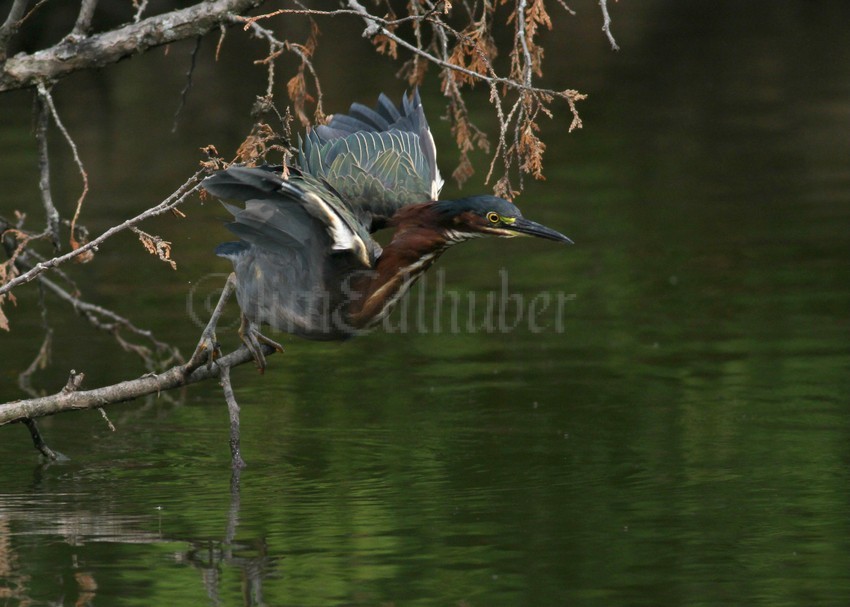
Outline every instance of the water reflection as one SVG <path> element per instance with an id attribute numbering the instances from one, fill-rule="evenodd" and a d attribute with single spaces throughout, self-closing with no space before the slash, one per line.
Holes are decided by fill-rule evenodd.
<path id="1" fill-rule="evenodd" d="M 39 491 L 17 495 L 0 495 L 0 598 L 20 605 L 43 604 L 63 604 L 72 599 L 74 605 L 97 605 L 99 567 L 90 567 L 87 561 L 100 550 L 91 549 L 96 544 L 127 546 L 149 545 L 155 547 L 168 547 L 168 559 L 176 564 L 197 571 L 197 585 L 207 594 L 211 605 L 230 604 L 222 599 L 222 577 L 238 574 L 243 589 L 243 605 L 263 605 L 263 580 L 276 570 L 279 559 L 269 556 L 264 538 L 241 542 L 236 540 L 240 513 L 240 474 L 237 470 L 231 479 L 229 508 L 221 521 L 223 537 L 185 538 L 168 537 L 162 530 L 162 512 L 146 516 L 119 515 L 108 511 L 83 508 L 77 503 L 83 495 L 51 492 L 39 497 Z M 55 580 L 36 579 L 22 572 L 32 567 L 33 547 L 39 560 L 49 561 L 51 568 L 64 573 Z M 34 469 L 36 487 L 46 467 L 60 465 L 50 464 Z M 122 571 L 122 566 L 108 567 L 110 576 Z M 17 550 L 15 544 L 23 544 L 24 548 Z"/>

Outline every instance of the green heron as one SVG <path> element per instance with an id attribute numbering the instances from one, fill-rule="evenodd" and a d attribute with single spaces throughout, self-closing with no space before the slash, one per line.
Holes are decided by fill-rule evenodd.
<path id="1" fill-rule="evenodd" d="M 481 195 L 454 200 L 437 200 L 443 182 L 436 164 L 436 150 L 417 90 L 397 107 L 382 93 L 374 109 L 354 103 L 347 114 L 335 114 L 327 125 L 314 127 L 300 145 L 298 166 L 288 168 L 288 177 L 282 177 L 280 167 L 231 167 L 204 180 L 203 187 L 217 198 L 244 201 L 244 208 L 225 204 L 235 220 L 226 226 L 241 240 L 220 244 L 215 253 L 232 261 L 235 273 L 235 289 L 242 316 L 241 336 L 262 371 L 265 365 L 261 342 L 281 350 L 279 345 L 258 332 L 261 325 L 309 339 L 330 340 L 346 339 L 378 323 L 407 290 L 451 245 L 476 237 L 488 235 L 503 237 L 531 235 L 571 244 L 565 235 L 523 217 L 518 207 L 500 197 Z M 395 229 L 390 242 L 383 250 L 370 234 L 385 227 Z"/>

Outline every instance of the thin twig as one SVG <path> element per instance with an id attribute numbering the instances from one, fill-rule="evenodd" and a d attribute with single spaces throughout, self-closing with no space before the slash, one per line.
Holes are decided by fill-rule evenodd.
<path id="1" fill-rule="evenodd" d="M 216 62 L 218 62 L 220 56 L 220 52 L 222 48 L 226 35 L 227 29 L 224 23 L 219 24 L 220 34 L 218 42 L 216 46 L 215 57 Z"/>
<path id="2" fill-rule="evenodd" d="M 528 90 L 545 93 L 556 96 L 563 97 L 562 92 L 554 90 L 535 87 L 504 77 L 488 76 L 458 65 L 451 63 L 415 46 L 383 27 L 384 20 L 371 14 L 356 0 L 348 0 L 348 5 L 354 7 L 353 10 L 368 24 L 363 33 L 364 37 L 370 37 L 377 34 L 381 34 L 391 39 L 401 46 L 440 67 L 461 73 L 480 81 L 504 85 L 509 88 L 517 90 Z"/>
<path id="3" fill-rule="evenodd" d="M 48 278 L 40 275 L 39 281 L 47 289 L 62 300 L 70 304 L 76 311 L 82 315 L 96 328 L 113 334 L 117 339 L 121 336 L 116 332 L 121 329 L 149 341 L 158 353 L 169 353 L 165 363 L 182 360 L 182 356 L 177 348 L 156 338 L 152 331 L 139 328 L 128 319 L 106 308 L 79 299 Z M 141 356 L 149 370 L 154 370 L 157 366 L 152 359 L 137 348 L 126 348 Z"/>
<path id="4" fill-rule="evenodd" d="M 347 15 L 360 17 L 364 16 L 359 8 L 323 10 L 302 8 L 300 9 L 279 9 L 269 13 L 250 17 L 241 17 L 240 21 L 245 24 L 246 31 L 250 25 L 259 21 L 277 16 L 284 15 L 321 16 L 335 17 Z M 387 19 L 375 16 L 371 16 L 373 21 L 385 27 L 394 27 L 412 21 L 424 21 L 431 13 L 424 15 L 413 15 L 396 19 Z"/>
<path id="5" fill-rule="evenodd" d="M 77 146 L 62 122 L 55 107 L 52 96 L 46 85 L 41 81 L 37 86 L 38 93 L 43 103 L 50 111 L 56 125 L 65 138 L 72 152 L 73 157 L 81 176 L 83 183 L 83 189 L 77 201 L 76 208 L 71 223 L 71 229 L 70 240 L 72 249 L 77 249 L 81 246 L 77 241 L 75 235 L 75 226 L 82 208 L 83 202 L 89 190 L 88 176 L 78 152 Z M 93 253 L 89 253 L 80 260 L 87 261 Z"/>
<path id="6" fill-rule="evenodd" d="M 31 265 L 24 266 L 28 261 L 30 257 L 38 261 L 45 261 L 46 259 L 44 255 L 32 248 L 28 248 L 18 264 L 20 268 L 27 270 L 31 268 Z M 66 283 L 71 291 L 77 294 L 81 293 L 80 289 L 73 279 L 61 268 L 53 268 L 52 272 Z M 2 227 L 4 220 L 0 216 L 0 227 Z"/>
<path id="7" fill-rule="evenodd" d="M 54 461 L 60 458 L 60 454 L 54 451 L 45 443 L 39 431 L 35 420 L 29 418 L 22 420 L 29 430 L 35 447 L 49 460 Z"/>
<path id="8" fill-rule="evenodd" d="M 50 353 L 52 346 L 53 329 L 49 327 L 45 333 L 43 342 L 36 356 L 27 368 L 18 375 L 18 385 L 21 390 L 34 397 L 38 395 L 37 391 L 32 387 L 31 376 L 40 368 L 44 368 L 49 361 Z"/>
<path id="9" fill-rule="evenodd" d="M 575 16 L 576 12 L 568 6 L 564 0 L 557 0 L 558 2 L 562 7 L 562 8 L 573 16 Z"/>
<path id="10" fill-rule="evenodd" d="M 79 296 L 71 293 L 52 280 L 44 276 L 38 276 L 39 286 L 51 292 L 61 300 L 71 305 L 76 312 L 84 316 L 95 328 L 112 333 L 118 338 L 117 330 L 123 330 L 149 341 L 158 353 L 168 353 L 165 365 L 175 361 L 182 361 L 182 356 L 177 348 L 156 338 L 152 331 L 139 328 L 128 319 L 107 308 L 82 300 Z M 30 250 L 25 253 L 16 260 L 16 267 L 20 270 L 28 271 L 31 267 L 26 258 L 35 252 Z M 46 308 L 40 296 L 40 303 L 42 307 L 42 325 L 46 331 L 50 330 L 46 317 Z M 155 366 L 149 356 L 142 356 L 150 370 Z M 62 274 L 61 270 L 54 270 Z"/>
<path id="11" fill-rule="evenodd" d="M 271 30 L 261 26 L 255 21 L 247 20 L 242 17 L 233 17 L 233 23 L 244 23 L 244 30 L 250 29 L 258 38 L 265 39 L 270 45 L 269 56 L 261 62 L 267 63 L 269 72 L 266 95 L 267 99 L 272 97 L 274 78 L 274 60 L 284 49 L 292 52 L 300 58 L 304 67 L 310 72 L 316 87 L 316 116 L 323 116 L 323 93 L 318 75 L 310 59 L 298 44 L 286 43 L 278 39 Z M 315 11 L 306 11 L 307 15 Z M 324 14 L 323 10 L 318 12 Z M 304 14 L 305 11 L 298 11 Z"/>
<path id="12" fill-rule="evenodd" d="M 516 38 L 520 41 L 524 59 L 523 72 L 524 83 L 529 89 L 532 85 L 532 59 L 528 44 L 526 37 L 526 9 L 527 5 L 526 0 L 520 0 L 516 10 L 517 19 L 516 32 Z"/>
<path id="13" fill-rule="evenodd" d="M 616 51 L 620 50 L 610 30 L 610 25 L 611 21 L 607 6 L 607 0 L 599 0 L 599 5 L 600 5 L 603 17 L 603 25 L 602 30 L 606 35 L 611 45 L 612 49 Z"/>
<path id="14" fill-rule="evenodd" d="M 231 453 L 231 464 L 234 469 L 240 469 L 245 467 L 245 463 L 241 455 L 240 448 L 240 408 L 235 398 L 235 396 L 230 378 L 230 367 L 221 367 L 220 374 L 220 381 L 228 408 L 230 424 L 230 435 L 229 442 Z"/>
<path id="15" fill-rule="evenodd" d="M 115 432 L 116 428 L 115 427 L 102 407 L 98 407 L 97 409 L 106 423 L 110 431 Z"/>
<path id="16" fill-rule="evenodd" d="M 176 133 L 177 131 L 179 117 L 182 110 L 185 105 L 188 95 L 192 85 L 192 79 L 195 69 L 197 56 L 200 48 L 202 37 L 198 36 L 194 47 L 191 53 L 190 65 L 186 74 L 186 82 L 181 92 L 178 106 L 175 112 L 173 122 L 172 133 Z"/>
<path id="17" fill-rule="evenodd" d="M 494 170 L 496 162 L 500 156 L 499 154 L 500 150 L 505 162 L 506 174 L 510 164 L 508 157 L 507 159 L 508 147 L 505 137 L 509 124 L 514 120 L 514 116 L 517 112 L 521 104 L 521 99 L 516 100 L 507 115 L 504 114 L 503 109 L 498 102 L 499 98 L 498 93 L 495 89 L 491 89 L 491 102 L 497 105 L 500 125 L 500 138 L 496 154 L 492 158 L 489 170 L 485 182 L 489 182 Z"/>
<path id="18" fill-rule="evenodd" d="M 169 211 L 183 203 L 189 196 L 200 188 L 201 177 L 207 169 L 200 169 L 173 193 L 159 204 L 117 225 L 110 228 L 94 239 L 74 250 L 67 253 L 36 264 L 33 268 L 0 286 L 0 295 L 9 291 L 22 284 L 29 282 L 44 272 L 50 269 L 65 263 L 86 252 L 96 250 L 104 242 L 113 236 L 145 220 Z"/>
<path id="19" fill-rule="evenodd" d="M 52 331 L 47 320 L 47 311 L 43 292 L 48 291 L 63 301 L 71 305 L 75 312 L 84 317 L 93 327 L 111 334 L 125 350 L 138 354 L 149 371 L 155 371 L 176 361 L 183 361 L 182 355 L 177 348 L 156 338 L 152 331 L 139 328 L 128 319 L 106 308 L 80 299 L 78 287 L 57 267 L 55 272 L 68 283 L 75 292 L 73 294 L 46 276 L 38 276 L 39 290 L 39 304 L 41 311 L 41 320 L 46 336 L 39 354 L 27 370 L 19 376 L 19 386 L 32 395 L 32 390 L 28 389 L 30 376 L 38 366 L 44 366 L 49 355 Z M 28 249 L 15 257 L 14 268 L 18 271 L 27 271 L 33 268 L 29 258 L 43 259 L 35 250 Z M 159 357 L 154 359 L 149 348 L 126 341 L 120 335 L 119 331 L 125 331 L 150 342 Z M 3 244 L 10 256 L 18 248 L 12 237 L 8 235 Z M 5 230 L 8 222 L 0 217 L 0 233 Z"/>
<path id="20" fill-rule="evenodd" d="M 48 124 L 48 109 L 44 100 L 41 96 L 36 96 L 36 109 L 37 113 L 36 136 L 38 146 L 39 186 L 46 217 L 46 223 L 54 249 L 57 253 L 61 249 L 59 232 L 60 216 L 53 202 L 50 184 L 50 171 L 47 130 Z"/>
<path id="21" fill-rule="evenodd" d="M 40 286 L 38 302 L 40 311 L 42 328 L 44 332 L 44 338 L 36 356 L 27 368 L 18 375 L 18 386 L 25 392 L 31 396 L 38 396 L 32 385 L 31 378 L 36 370 L 45 368 L 48 365 L 52 348 L 53 329 L 49 325 L 47 317 L 47 308 L 44 296 L 44 288 Z"/>
<path id="22" fill-rule="evenodd" d="M 38 0 L 20 20 L 17 25 L 19 27 L 36 13 L 42 6 L 46 4 L 50 0 Z"/>
<path id="23" fill-rule="evenodd" d="M 216 329 L 220 318 L 227 302 L 235 290 L 236 286 L 236 280 L 235 273 L 231 273 L 228 277 L 222 290 L 222 292 L 206 326 L 203 331 L 193 354 L 186 364 L 186 368 L 191 371 L 198 367 L 206 361 L 211 365 L 220 354 L 219 347 L 216 337 Z"/>
<path id="24" fill-rule="evenodd" d="M 82 0 L 81 7 L 76 21 L 71 33 L 71 36 L 78 37 L 84 37 L 88 35 L 91 27 L 91 23 L 98 1 L 99 0 Z"/>
<path id="25" fill-rule="evenodd" d="M 2 25 L 0 25 L 0 65 L 4 62 L 7 56 L 8 45 L 10 40 L 16 33 L 29 0 L 15 0 L 12 5 L 10 11 Z"/>
<path id="26" fill-rule="evenodd" d="M 133 23 L 139 23 L 142 14 L 146 8 L 148 4 L 149 0 L 133 0 L 134 7 L 137 8 L 133 18 Z"/>

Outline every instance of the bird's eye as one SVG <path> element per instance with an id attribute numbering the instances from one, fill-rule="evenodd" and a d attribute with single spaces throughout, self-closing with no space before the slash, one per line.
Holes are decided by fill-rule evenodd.
<path id="1" fill-rule="evenodd" d="M 492 223 L 499 223 L 500 219 L 500 216 L 495 212 L 488 212 L 486 218 Z"/>

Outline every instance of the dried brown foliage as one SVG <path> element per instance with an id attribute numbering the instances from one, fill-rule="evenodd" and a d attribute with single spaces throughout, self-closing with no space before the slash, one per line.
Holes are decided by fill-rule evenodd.
<path id="1" fill-rule="evenodd" d="M 307 91 L 306 80 L 304 76 L 303 66 L 287 83 L 287 90 L 289 97 L 292 102 L 295 113 L 302 125 L 306 127 L 311 125 L 312 121 L 305 111 L 306 102 L 314 100 Z"/>
<path id="2" fill-rule="evenodd" d="M 277 136 L 272 127 L 265 123 L 256 123 L 251 132 L 242 143 L 237 150 L 237 158 L 239 162 L 248 166 L 255 166 L 263 161 L 268 151 L 270 142 L 275 140 Z"/>
<path id="3" fill-rule="evenodd" d="M 31 240 L 40 239 L 48 234 L 34 235 L 26 232 L 19 228 L 8 228 L 0 234 L 0 240 L 9 253 L 7 258 L 0 266 L 0 285 L 4 285 L 18 276 L 20 272 L 15 263 L 20 255 L 25 252 Z M 16 298 L 12 292 L 0 293 L 0 330 L 10 331 L 8 318 L 3 311 L 3 306 L 6 301 L 16 304 Z M 16 212 L 17 225 L 22 226 L 25 217 L 22 213 Z"/>
<path id="4" fill-rule="evenodd" d="M 446 75 L 461 85 L 474 85 L 480 80 L 475 75 L 487 78 L 490 74 L 492 69 L 492 63 L 498 55 L 498 49 L 492 36 L 492 32 L 484 18 L 471 24 L 457 34 L 458 40 L 448 57 L 448 63 L 464 69 L 464 71 L 449 71 Z"/>
<path id="5" fill-rule="evenodd" d="M 388 56 L 395 60 L 398 59 L 398 44 L 394 39 L 384 34 L 379 33 L 372 37 L 372 42 L 377 52 Z M 397 29 L 397 25 L 392 24 L 396 19 L 395 13 L 391 10 L 384 15 L 383 19 L 391 23 L 387 28 L 389 32 L 393 32 Z"/>
<path id="6" fill-rule="evenodd" d="M 407 0 L 406 15 L 397 15 L 398 6 L 387 0 L 375 0 L 376 11 L 369 12 L 360 2 L 349 0 L 347 8 L 334 11 L 302 8 L 282 9 L 246 20 L 248 26 L 256 26 L 258 21 L 282 14 L 307 16 L 315 28 L 315 18 L 328 15 L 353 14 L 361 17 L 366 25 L 364 35 L 370 38 L 377 52 L 395 59 L 403 59 L 403 53 L 410 54 L 397 74 L 411 86 L 422 85 L 430 65 L 439 67 L 443 93 L 447 99 L 447 117 L 460 155 L 452 176 L 461 185 L 474 174 L 471 152 L 477 148 L 490 154 L 491 148 L 485 132 L 472 121 L 466 108 L 465 93 L 479 84 L 487 85 L 499 124 L 498 142 L 492 154 L 487 180 L 496 177 L 496 166 L 501 165 L 503 172 L 494 185 L 495 190 L 512 196 L 517 192 L 511 184 L 512 176 L 519 177 L 518 190 L 522 189 L 524 174 L 543 180 L 545 145 L 539 135 L 541 117 L 554 118 L 555 101 L 565 101 L 570 111 L 569 133 L 582 126 L 576 104 L 586 96 L 574 90 L 548 90 L 535 85 L 535 80 L 543 76 L 545 52 L 540 40 L 543 31 L 553 29 L 555 23 L 545 0 L 492 0 L 452 2 L 425 0 Z M 287 91 L 297 118 L 305 126 L 311 122 L 306 107 L 315 100 L 308 90 L 307 72 L 313 68 L 310 61 L 317 44 L 317 31 L 312 29 L 310 39 L 303 47 L 289 43 L 278 43 L 298 53 L 302 60 L 297 73 L 287 82 Z M 495 64 L 500 53 L 494 34 L 499 27 L 512 28 L 512 43 L 507 50 L 509 66 L 506 74 L 499 74 Z M 560 15 L 575 14 L 559 1 Z M 312 122 L 318 122 L 323 115 L 319 106 Z M 269 37 L 269 29 L 260 34 Z M 320 92 L 318 77 L 314 83 Z"/>
<path id="7" fill-rule="evenodd" d="M 13 293 L 0 294 L 0 330 L 10 331 L 8 319 L 3 310 L 3 306 L 7 299 L 14 304 L 16 301 Z M 0 264 L 0 284 L 4 284 L 6 283 L 17 275 L 17 271 L 14 265 L 7 262 Z"/>
<path id="8" fill-rule="evenodd" d="M 139 238 L 146 250 L 171 266 L 173 270 L 177 269 L 176 262 L 171 259 L 171 250 L 172 242 L 163 240 L 160 236 L 152 235 L 137 228 L 132 228 Z"/>
<path id="9" fill-rule="evenodd" d="M 470 153 L 477 147 L 490 153 L 490 146 L 485 133 L 471 121 L 464 99 L 465 91 L 481 84 L 490 88 L 490 97 L 499 121 L 498 144 L 492 154 L 487 180 L 495 177 L 496 165 L 502 165 L 503 173 L 493 186 L 497 192 L 511 198 L 517 191 L 511 184 L 511 175 L 518 176 L 521 191 L 523 174 L 543 180 L 545 145 L 539 135 L 541 117 L 553 118 L 556 100 L 566 101 L 571 117 L 567 132 L 582 127 L 576 105 L 585 96 L 573 90 L 548 90 L 535 85 L 535 80 L 543 75 L 544 49 L 540 42 L 542 32 L 554 28 L 553 19 L 545 0 L 485 0 L 481 2 L 434 3 L 429 0 L 408 0 L 406 18 L 395 18 L 386 1 L 387 18 L 363 17 L 374 28 L 373 39 L 380 52 L 398 54 L 401 46 L 412 54 L 398 74 L 414 86 L 422 83 L 429 65 L 437 65 L 441 71 L 442 92 L 447 98 L 447 117 L 461 156 L 452 176 L 461 184 L 474 174 Z M 498 27 L 510 27 L 514 32 L 511 46 L 507 50 L 509 65 L 507 74 L 500 74 L 496 67 L 500 52 L 493 33 Z M 405 36 L 407 23 L 411 24 L 412 35 Z"/>

